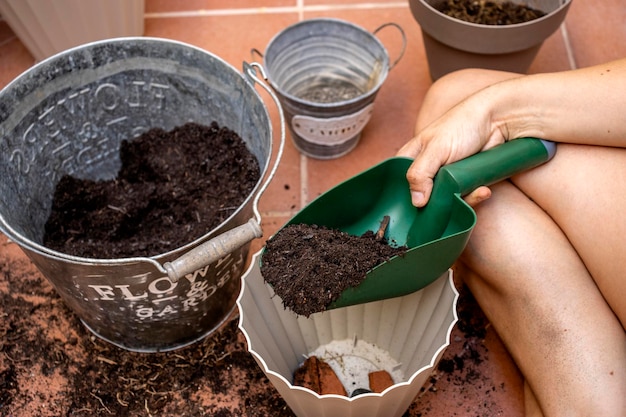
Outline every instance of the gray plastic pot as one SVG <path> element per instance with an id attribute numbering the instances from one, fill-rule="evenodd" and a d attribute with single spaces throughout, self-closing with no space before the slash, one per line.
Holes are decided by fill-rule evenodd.
<path id="1" fill-rule="evenodd" d="M 446 0 L 409 0 L 410 8 L 415 19 L 421 27 L 431 78 L 435 80 L 452 71 L 467 68 L 483 68 L 526 73 L 544 41 L 555 32 L 564 20 L 572 0 L 508 0 L 514 3 L 521 4 L 543 11 L 546 15 L 533 21 L 510 25 L 484 25 L 467 22 L 447 16 L 436 8 Z"/>

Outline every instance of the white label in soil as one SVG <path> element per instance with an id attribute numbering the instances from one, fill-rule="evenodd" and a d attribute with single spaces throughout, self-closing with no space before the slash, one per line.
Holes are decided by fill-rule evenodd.
<path id="1" fill-rule="evenodd" d="M 369 373 L 384 370 L 390 374 L 395 384 L 404 381 L 404 374 L 401 369 L 401 365 L 385 350 L 363 340 L 345 339 L 347 340 L 336 340 L 321 346 L 309 353 L 309 356 L 316 356 L 328 364 L 333 370 L 345 388 L 349 396 L 355 389 L 362 388 L 369 389 Z"/>
<path id="2" fill-rule="evenodd" d="M 355 113 L 344 116 L 332 118 L 317 118 L 308 116 L 298 115 L 294 116 L 291 121 L 292 127 L 295 133 L 302 138 L 312 143 L 329 146 L 338 145 L 350 140 L 362 130 L 369 120 L 373 111 L 373 102 L 364 108 Z"/>

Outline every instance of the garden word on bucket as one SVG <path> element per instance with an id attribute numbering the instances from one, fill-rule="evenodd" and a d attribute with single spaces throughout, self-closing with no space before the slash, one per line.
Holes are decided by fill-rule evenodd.
<path id="1" fill-rule="evenodd" d="M 62 52 L 39 63 L 17 78 L 0 93 L 0 231 L 17 243 L 55 288 L 65 302 L 91 331 L 101 338 L 128 350 L 150 352 L 176 349 L 197 341 L 216 330 L 234 310 L 251 240 L 261 234 L 257 202 L 277 168 L 284 142 L 284 129 L 274 163 L 270 171 L 273 136 L 269 114 L 255 87 L 257 81 L 272 95 L 282 117 L 280 105 L 271 88 L 255 76 L 261 65 L 244 63 L 243 74 L 208 51 L 175 41 L 153 38 L 118 38 L 87 44 Z M 214 228 L 180 246 L 161 254 L 109 259 L 79 256 L 51 249 L 43 244 L 45 225 L 50 213 L 56 185 L 64 175 L 97 181 L 115 179 L 122 165 L 119 151 L 123 141 L 135 142 L 142 133 L 154 128 L 169 131 L 190 122 L 208 126 L 213 122 L 234 130 L 259 164 L 260 178 L 242 204 Z M 213 259 L 212 247 L 230 249 Z M 212 143 L 197 143 L 209 147 Z"/>
<path id="2" fill-rule="evenodd" d="M 343 156 L 355 148 L 360 138 L 361 132 L 370 119 L 373 111 L 374 100 L 389 72 L 403 56 L 406 45 L 406 37 L 401 27 L 394 23 L 384 24 L 371 33 L 349 22 L 328 18 L 320 18 L 302 21 L 286 28 L 275 36 L 269 43 L 263 57 L 268 79 L 281 101 L 294 144 L 299 151 L 308 156 L 320 159 L 329 159 Z M 386 27 L 396 28 L 401 35 L 402 45 L 398 56 L 391 64 L 387 51 L 375 34 Z"/>

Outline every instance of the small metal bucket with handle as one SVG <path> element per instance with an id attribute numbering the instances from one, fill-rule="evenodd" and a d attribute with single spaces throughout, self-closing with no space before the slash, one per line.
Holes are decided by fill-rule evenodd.
<path id="1" fill-rule="evenodd" d="M 374 100 L 389 72 L 403 56 L 406 45 L 406 37 L 401 27 L 394 23 L 385 23 L 371 33 L 356 25 L 342 20 L 329 18 L 305 20 L 288 27 L 276 35 L 268 44 L 263 59 L 269 81 L 281 101 L 294 144 L 301 153 L 319 159 L 337 158 L 351 152 L 357 145 L 362 131 L 372 115 Z M 402 45 L 398 57 L 391 63 L 387 51 L 376 35 L 385 27 L 394 27 L 401 33 Z"/>
<path id="2" fill-rule="evenodd" d="M 259 198 L 273 176 L 281 156 L 284 142 L 282 110 L 270 87 L 257 78 L 257 69 L 264 76 L 261 65 L 244 63 L 244 72 L 240 73 L 220 58 L 204 50 L 175 41 L 152 38 L 119 38 L 82 45 L 58 54 L 36 65 L 17 78 L 0 92 L 0 231 L 19 245 L 88 328 L 99 337 L 128 350 L 150 352 L 171 350 L 193 343 L 214 331 L 228 318 L 235 306 L 251 240 L 262 235 L 257 204 Z M 172 251 L 154 256 L 113 259 L 95 259 L 68 255 L 43 246 L 44 226 L 50 214 L 55 186 L 64 174 L 95 180 L 115 179 L 120 166 L 119 148 L 122 141 L 156 127 L 169 131 L 188 122 L 208 125 L 213 121 L 235 131 L 258 161 L 261 172 L 260 179 L 241 205 L 224 221 L 206 234 Z M 255 87 L 258 83 L 274 98 L 281 117 L 280 146 L 271 169 L 273 135 L 268 111 Z"/>

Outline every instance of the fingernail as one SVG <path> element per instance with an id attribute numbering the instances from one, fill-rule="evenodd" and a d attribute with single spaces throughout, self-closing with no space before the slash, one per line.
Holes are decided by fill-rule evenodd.
<path id="1" fill-rule="evenodd" d="M 415 191 L 411 191 L 412 204 L 417 207 L 421 207 L 424 203 L 424 193 Z"/>

